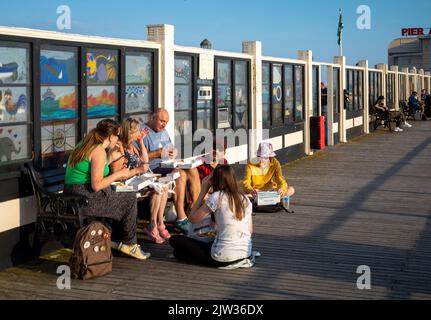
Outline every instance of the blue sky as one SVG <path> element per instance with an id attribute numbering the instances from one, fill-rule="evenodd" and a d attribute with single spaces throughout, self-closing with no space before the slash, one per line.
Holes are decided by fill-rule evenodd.
<path id="1" fill-rule="evenodd" d="M 314 60 L 332 62 L 333 56 L 338 54 L 337 40 L 338 8 L 343 9 L 344 35 L 344 52 L 350 65 L 362 59 L 368 59 L 371 65 L 382 62 L 387 63 L 387 48 L 390 41 L 400 36 L 402 27 L 431 27 L 430 15 L 431 9 L 431 1 L 427 0 L 392 1 L 388 0 L 359 1 L 335 0 L 318 1 L 314 0 L 229 0 L 158 0 L 88 1 L 80 0 L 38 1 L 17 0 L 8 2 L 7 10 L 10 14 L 2 15 L 0 25 L 56 30 L 57 15 L 56 10 L 59 5 L 67 5 L 71 8 L 72 28 L 69 32 L 74 33 L 134 39 L 146 39 L 146 24 L 166 23 L 175 25 L 176 45 L 198 46 L 202 39 L 207 38 L 213 43 L 213 48 L 218 50 L 241 51 L 241 43 L 245 40 L 258 40 L 263 42 L 263 54 L 271 56 L 297 58 L 297 50 L 304 49 L 313 50 Z M 359 16 L 356 12 L 358 5 L 368 5 L 371 9 L 371 30 L 358 30 L 355 23 Z"/>

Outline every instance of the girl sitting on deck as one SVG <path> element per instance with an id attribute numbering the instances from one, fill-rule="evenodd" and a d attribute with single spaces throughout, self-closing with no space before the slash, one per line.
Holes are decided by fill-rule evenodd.
<path id="1" fill-rule="evenodd" d="M 174 256 L 178 259 L 188 262 L 205 265 L 213 267 L 236 268 L 245 268 L 253 266 L 254 262 L 254 256 L 252 256 L 252 245 L 251 236 L 253 231 L 252 218 L 252 205 L 249 199 L 243 194 L 238 189 L 233 169 L 228 165 L 219 165 L 214 170 L 211 179 L 204 179 L 202 183 L 202 188 L 198 199 L 189 216 L 191 222 L 196 223 L 207 216 L 208 214 L 212 214 L 215 222 L 216 235 L 215 240 L 207 243 L 181 235 L 171 236 L 170 243 L 174 250 Z M 213 192 L 207 199 L 204 205 L 203 200 L 212 186 Z"/>
<path id="2" fill-rule="evenodd" d="M 243 181 L 243 186 L 244 190 L 251 199 L 256 199 L 258 191 L 277 191 L 281 197 L 294 195 L 295 191 L 294 187 L 289 187 L 285 179 L 282 174 L 281 166 L 279 162 L 275 157 L 276 155 L 273 151 L 273 147 L 271 143 L 261 142 L 257 151 L 257 159 L 249 162 L 246 167 L 245 177 Z"/>

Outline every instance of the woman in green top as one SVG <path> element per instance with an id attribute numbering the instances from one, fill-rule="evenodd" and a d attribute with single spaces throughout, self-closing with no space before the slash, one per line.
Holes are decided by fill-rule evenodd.
<path id="1" fill-rule="evenodd" d="M 110 175 L 106 149 L 112 149 L 117 144 L 121 130 L 120 125 L 115 121 L 110 119 L 106 119 L 99 122 L 96 127 L 90 131 L 84 139 L 82 143 L 78 144 L 71 154 L 67 165 L 64 192 L 68 194 L 72 194 L 83 195 L 89 199 L 89 204 L 83 208 L 83 214 L 87 216 L 106 217 L 118 221 L 121 225 L 121 241 L 118 247 L 120 251 L 141 260 L 148 258 L 150 254 L 143 251 L 137 243 L 136 232 L 137 210 L 137 202 L 135 193 L 116 193 L 111 187 L 112 182 L 126 179 L 142 172 L 139 168 L 131 170 L 127 168 L 122 169 Z M 113 236 L 116 237 L 115 230 Z"/>

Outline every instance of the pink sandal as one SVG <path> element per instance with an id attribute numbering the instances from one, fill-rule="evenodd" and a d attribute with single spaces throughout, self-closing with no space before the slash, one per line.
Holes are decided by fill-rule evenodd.
<path id="1" fill-rule="evenodd" d="M 151 240 L 155 243 L 158 244 L 162 244 L 166 241 L 160 236 L 158 229 L 157 228 L 153 228 L 150 232 L 150 229 L 146 228 L 144 228 L 144 234 Z"/>
<path id="2" fill-rule="evenodd" d="M 171 236 L 170 234 L 164 225 L 163 226 L 159 226 L 158 229 L 160 236 L 166 240 L 170 238 Z"/>

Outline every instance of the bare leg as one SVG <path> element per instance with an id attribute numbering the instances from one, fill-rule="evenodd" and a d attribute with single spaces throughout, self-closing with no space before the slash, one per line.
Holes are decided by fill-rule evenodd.
<path id="1" fill-rule="evenodd" d="M 161 205 L 162 199 L 162 195 L 160 195 L 156 192 L 154 192 L 149 196 L 151 197 L 150 204 L 151 219 L 150 223 L 150 227 L 151 231 L 154 227 L 157 227 L 157 220 L 159 212 Z M 166 201 L 165 204 L 166 206 Z"/>
<path id="2" fill-rule="evenodd" d="M 186 172 L 185 174 L 184 170 L 179 170 L 180 176 L 176 181 L 176 185 L 174 190 L 175 194 L 175 207 L 177 214 L 177 218 L 178 220 L 182 220 L 186 218 L 186 215 L 184 210 L 185 190 L 186 192 L 187 179 Z"/>
<path id="3" fill-rule="evenodd" d="M 164 227 L 164 214 L 166 206 L 168 195 L 168 191 L 166 187 L 165 189 L 164 187 L 163 192 L 160 196 L 161 196 L 160 206 L 158 212 L 157 222 L 157 226 Z"/>
<path id="4" fill-rule="evenodd" d="M 192 207 L 197 200 L 199 196 L 201 189 L 201 184 L 199 176 L 199 174 L 196 168 L 189 170 L 185 170 L 187 175 L 187 179 L 188 185 L 192 199 L 193 203 L 192 204 Z"/>

